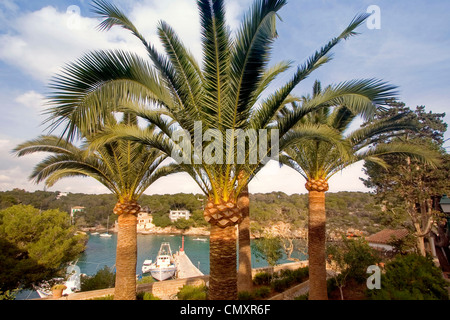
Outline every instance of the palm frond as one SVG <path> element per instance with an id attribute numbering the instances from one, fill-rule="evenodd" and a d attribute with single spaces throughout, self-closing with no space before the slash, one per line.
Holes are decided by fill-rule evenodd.
<path id="1" fill-rule="evenodd" d="M 432 168 L 438 167 L 442 161 L 439 153 L 426 147 L 414 144 L 397 142 L 390 142 L 392 143 L 380 144 L 375 147 L 371 149 L 365 150 L 357 154 L 356 161 L 366 160 L 374 162 L 373 159 L 376 158 L 381 158 L 387 155 L 396 155 L 404 157 L 409 157 L 414 160 L 416 160 Z"/>
<path id="2" fill-rule="evenodd" d="M 205 118 L 207 124 L 219 129 L 224 126 L 224 108 L 228 101 L 226 101 L 227 93 L 227 83 L 229 76 L 229 64 L 231 43 L 229 30 L 226 26 L 224 0 L 198 0 L 197 2 L 199 9 L 203 51 L 204 94 L 202 104 L 205 109 L 205 114 L 210 116 Z"/>
<path id="3" fill-rule="evenodd" d="M 19 157 L 38 152 L 44 152 L 58 154 L 64 154 L 69 155 L 79 153 L 80 149 L 68 142 L 64 142 L 61 138 L 54 136 L 41 136 L 36 139 L 25 142 L 19 145 L 12 150 L 12 153 Z"/>
<path id="4" fill-rule="evenodd" d="M 117 50 L 115 51 L 98 51 L 87 54 L 77 61 L 66 66 L 61 73 L 52 79 L 50 87 L 53 91 L 48 97 L 51 107 L 44 113 L 49 116 L 43 123 L 51 123 L 48 127 L 51 131 L 64 124 L 64 133 L 70 141 L 77 135 L 89 134 L 93 133 L 106 124 L 123 101 L 133 98 L 143 102 L 154 101 L 170 107 L 171 103 L 168 95 L 152 68 L 141 58 L 136 55 Z"/>
<path id="5" fill-rule="evenodd" d="M 247 120 L 254 101 L 260 93 L 260 83 L 271 78 L 264 78 L 268 63 L 270 59 L 270 52 L 272 47 L 273 41 L 277 35 L 276 28 L 276 24 L 277 12 L 285 6 L 286 0 L 261 0 L 255 1 L 249 12 L 244 16 L 242 25 L 238 32 L 231 58 L 231 86 L 232 98 L 231 111 L 234 116 L 230 127 L 238 127 L 242 122 Z"/>

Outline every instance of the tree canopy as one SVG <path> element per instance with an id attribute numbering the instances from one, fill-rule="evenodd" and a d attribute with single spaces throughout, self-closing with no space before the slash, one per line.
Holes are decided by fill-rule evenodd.
<path id="1" fill-rule="evenodd" d="M 52 278 L 68 263 L 74 260 L 85 248 L 86 237 L 82 235 L 75 235 L 76 230 L 70 223 L 70 216 L 66 213 L 55 209 L 42 211 L 29 205 L 16 205 L 0 211 L 0 291 L 12 290 L 21 287 L 29 287 L 33 282 Z"/>

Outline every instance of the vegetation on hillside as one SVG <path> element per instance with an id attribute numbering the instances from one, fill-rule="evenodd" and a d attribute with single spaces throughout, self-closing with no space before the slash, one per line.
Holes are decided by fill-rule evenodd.
<path id="1" fill-rule="evenodd" d="M 82 235 L 76 235 L 76 230 L 70 223 L 70 218 L 68 214 L 57 209 L 45 210 L 40 210 L 28 205 L 15 205 L 0 211 L 0 291 L 6 291 L 18 288 L 29 288 L 33 283 L 43 280 L 47 280 L 57 276 L 66 276 L 59 273 L 85 249 L 86 237 Z"/>
<path id="2" fill-rule="evenodd" d="M 116 202 L 114 196 L 109 194 L 93 195 L 71 193 L 58 199 L 59 192 L 39 191 L 31 192 L 15 189 L 10 191 L 0 192 L 0 208 L 5 208 L 19 203 L 29 205 L 43 210 L 54 209 L 69 212 L 72 207 L 79 206 L 85 207 L 84 212 L 76 213 L 76 222 L 78 227 L 95 227 L 99 225 L 106 226 L 107 217 L 110 216 L 110 226 L 117 218 L 112 211 Z M 380 208 L 377 204 L 374 196 L 368 193 L 355 192 L 328 193 L 327 201 L 328 229 L 333 230 L 352 228 L 365 231 L 369 234 L 373 233 L 389 225 L 390 220 L 384 218 Z M 300 229 L 305 227 L 307 222 L 307 195 L 294 194 L 290 195 L 280 192 L 275 192 L 268 194 L 251 194 L 250 211 L 253 230 L 280 222 L 291 224 L 294 229 Z M 156 226 L 163 227 L 173 226 L 183 229 L 191 227 L 203 227 L 207 225 L 203 217 L 202 204 L 203 196 L 190 194 L 178 194 L 174 195 L 143 195 L 139 204 L 144 208 L 149 208 L 153 217 L 153 222 Z M 169 220 L 169 212 L 176 209 L 185 209 L 190 211 L 193 215 L 189 221 L 180 221 L 174 224 Z"/>

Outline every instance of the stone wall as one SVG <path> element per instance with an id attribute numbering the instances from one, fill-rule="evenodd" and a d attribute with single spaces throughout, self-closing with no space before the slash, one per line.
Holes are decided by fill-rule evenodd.
<path id="1" fill-rule="evenodd" d="M 204 276 L 195 278 L 172 280 L 170 281 L 156 282 L 148 284 L 142 284 L 137 286 L 137 292 L 149 292 L 158 297 L 164 299 L 168 299 L 173 296 L 177 294 L 181 288 L 185 285 L 189 285 L 196 286 L 205 285 L 209 279 L 209 276 Z M 114 295 L 114 287 L 109 289 L 98 290 L 92 291 L 75 293 L 58 299 L 57 300 L 91 300 L 91 299 L 105 297 L 110 295 Z M 56 300 L 50 297 L 51 298 L 39 299 L 40 300 Z"/>
<path id="2" fill-rule="evenodd" d="M 193 278 L 172 280 L 170 281 L 156 282 L 148 284 L 142 284 L 137 286 L 137 292 L 149 292 L 156 296 L 165 300 L 169 299 L 178 293 L 181 288 L 185 285 L 199 286 L 204 285 L 209 281 L 209 276 L 202 276 Z M 114 295 L 114 288 L 107 289 L 76 293 L 63 297 L 57 300 L 88 300 L 107 296 Z M 304 262 L 291 263 L 277 266 L 272 270 L 276 272 L 287 269 L 292 270 L 308 266 L 308 261 L 302 261 Z M 253 269 L 253 276 L 258 273 L 263 272 L 267 272 L 272 269 L 269 267 L 263 268 Z M 52 297 L 38 300 L 54 300 Z"/>

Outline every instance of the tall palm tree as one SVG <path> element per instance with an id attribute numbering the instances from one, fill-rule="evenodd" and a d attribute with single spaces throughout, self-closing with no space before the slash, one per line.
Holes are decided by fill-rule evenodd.
<path id="1" fill-rule="evenodd" d="M 140 211 L 138 200 L 148 187 L 161 177 L 177 172 L 177 166 L 173 164 L 163 166 L 162 162 L 168 158 L 163 152 L 143 145 L 125 141 L 118 141 L 103 145 L 93 151 L 88 148 L 89 142 L 87 138 L 83 139 L 84 144 L 80 147 L 54 136 L 42 136 L 37 139 L 26 142 L 16 147 L 14 151 L 19 157 L 40 152 L 52 153 L 51 155 L 36 165 L 30 177 L 37 183 L 45 181 L 46 186 L 50 187 L 63 178 L 80 176 L 94 178 L 112 192 L 117 198 L 117 203 L 113 211 L 118 217 L 118 232 L 116 262 L 116 282 L 114 298 L 118 300 L 136 300 L 137 231 L 137 215 Z"/>
<path id="2" fill-rule="evenodd" d="M 336 106 L 329 105 L 304 117 L 293 130 L 296 130 L 313 125 L 330 127 L 342 136 L 341 146 L 322 140 L 313 140 L 305 141 L 300 145 L 294 144 L 285 149 L 280 157 L 280 162 L 296 170 L 306 179 L 306 188 L 309 193 L 308 253 L 309 254 L 310 286 L 309 299 L 314 300 L 327 300 L 325 244 L 326 246 L 326 223 L 325 194 L 329 189 L 329 180 L 337 173 L 349 166 L 363 160 L 376 163 L 384 167 L 388 166 L 381 157 L 387 154 L 395 154 L 409 156 L 432 165 L 437 163 L 438 156 L 426 149 L 420 149 L 415 146 L 403 143 L 380 144 L 373 148 L 374 144 L 385 134 L 395 136 L 409 129 L 415 130 L 414 124 L 402 119 L 401 115 L 392 117 L 382 121 L 373 121 L 371 124 L 349 132 L 349 127 L 360 115 L 367 120 L 371 118 L 376 110 L 375 106 L 373 111 L 365 114 L 355 111 L 350 103 Z M 283 110 L 280 114 L 288 114 L 294 110 L 302 107 L 302 103 L 306 103 L 322 93 L 320 82 L 315 82 L 312 96 L 303 97 L 301 104 L 295 103 Z M 328 87 L 325 91 L 332 90 Z"/>
<path id="3" fill-rule="evenodd" d="M 78 127 L 88 132 L 96 129 L 98 123 L 102 123 L 103 116 L 112 110 L 127 110 L 157 126 L 160 131 L 156 136 L 136 127 L 117 126 L 104 131 L 101 139 L 96 140 L 97 145 L 116 139 L 126 139 L 156 148 L 177 159 L 180 165 L 197 183 L 209 200 L 204 212 L 205 218 L 211 225 L 210 266 L 210 299 L 237 299 L 236 274 L 236 225 L 243 219 L 236 200 L 264 162 L 266 154 L 261 155 L 254 161 L 250 161 L 250 148 L 238 149 L 238 130 L 265 130 L 269 131 L 267 145 L 272 145 L 272 133 L 278 133 L 281 147 L 307 137 L 321 137 L 333 141 L 337 136 L 327 128 L 310 127 L 291 133 L 290 129 L 308 113 L 322 107 L 322 103 L 353 100 L 356 108 L 364 110 L 371 106 L 373 101 L 390 97 L 393 88 L 379 81 L 369 80 L 345 83 L 329 94 L 320 95 L 299 110 L 290 114 L 277 123 L 273 122 L 274 117 L 287 102 L 292 101 L 290 94 L 295 87 L 315 70 L 330 60 L 329 52 L 339 43 L 355 34 L 354 30 L 367 19 L 367 15 L 358 15 L 344 31 L 318 51 L 304 64 L 298 67 L 291 79 L 277 91 L 263 98 L 264 91 L 276 77 L 289 69 L 290 64 L 285 61 L 268 68 L 272 45 L 276 37 L 276 19 L 278 11 L 286 4 L 286 0 L 256 0 L 244 19 L 234 38 L 226 25 L 224 0 L 198 0 L 203 50 L 203 64 L 199 65 L 168 23 L 159 22 L 158 34 L 165 51 L 164 55 L 159 53 L 153 44 L 147 42 L 128 18 L 115 6 L 103 0 L 94 0 L 94 11 L 105 19 L 99 26 L 106 31 L 117 25 L 128 30 L 141 41 L 147 50 L 151 64 L 136 55 L 120 51 L 100 51 L 90 53 L 65 68 L 64 72 L 56 77 L 52 85 L 55 91 L 51 98 L 55 106 L 48 110 L 51 129 L 64 125 L 64 134 L 69 138 L 76 137 Z M 180 130 L 184 133 L 182 140 L 187 149 L 180 148 L 179 140 L 174 138 Z M 243 164 L 235 161 L 239 152 L 245 160 Z M 195 140 L 197 134 L 208 138 Z M 219 159 L 226 154 L 226 161 Z"/>
<path id="4" fill-rule="evenodd" d="M 239 256 L 238 275 L 237 279 L 238 291 L 245 291 L 250 292 L 253 287 L 251 256 L 251 234 L 250 227 L 251 223 L 250 216 L 250 204 L 249 189 L 247 185 L 241 193 L 238 199 L 238 204 L 242 217 L 240 224 L 238 226 L 238 248 Z"/>

